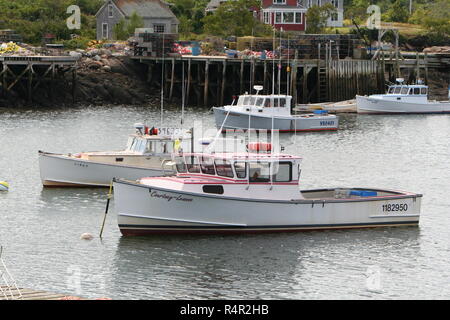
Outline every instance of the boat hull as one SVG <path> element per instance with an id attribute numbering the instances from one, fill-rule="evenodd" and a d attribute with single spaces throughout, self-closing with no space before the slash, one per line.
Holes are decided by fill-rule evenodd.
<path id="1" fill-rule="evenodd" d="M 301 116 L 273 116 L 275 117 L 252 114 L 250 116 L 250 128 L 258 130 L 265 130 L 269 131 L 273 128 L 282 132 L 319 131 L 333 131 L 338 129 L 338 118 L 333 115 L 315 116 L 311 117 Z M 246 130 L 249 128 L 249 114 L 240 112 L 232 111 L 229 112 L 223 108 L 213 107 L 216 126 L 220 129 L 223 124 L 223 129 Z"/>
<path id="2" fill-rule="evenodd" d="M 363 114 L 427 114 L 450 113 L 450 102 L 438 102 L 418 103 L 399 101 L 382 99 L 374 97 L 362 96 L 356 96 L 357 112 Z"/>
<path id="3" fill-rule="evenodd" d="M 151 176 L 160 176 L 173 173 L 173 171 L 167 170 L 160 168 L 146 168 L 109 164 L 102 163 L 70 157 L 66 155 L 48 153 L 44 152 L 39 152 L 39 161 L 40 175 L 43 186 L 48 187 L 109 187 L 114 176 L 134 180 L 144 177 Z"/>
<path id="4" fill-rule="evenodd" d="M 287 201 L 254 200 L 241 198 L 226 198 L 218 196 L 198 194 L 153 187 L 117 179 L 114 183 L 114 198 L 119 227 L 123 236 L 152 234 L 159 233 L 234 233 L 257 232 L 277 232 L 374 227 L 397 226 L 410 226 L 419 224 L 421 195 L 415 194 L 399 194 L 391 196 L 351 199 L 307 199 Z M 400 212 L 382 211 L 390 207 L 407 208 Z"/>

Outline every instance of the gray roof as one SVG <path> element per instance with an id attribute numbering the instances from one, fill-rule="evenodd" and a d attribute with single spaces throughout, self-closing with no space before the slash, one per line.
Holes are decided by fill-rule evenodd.
<path id="1" fill-rule="evenodd" d="M 112 0 L 115 4 L 122 12 L 126 17 L 129 17 L 135 12 L 140 16 L 144 18 L 170 18 L 179 21 L 170 9 L 166 2 L 158 0 Z"/>

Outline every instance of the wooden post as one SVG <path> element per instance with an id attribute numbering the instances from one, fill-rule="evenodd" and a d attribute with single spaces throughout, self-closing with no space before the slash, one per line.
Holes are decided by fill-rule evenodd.
<path id="1" fill-rule="evenodd" d="M 292 81 L 291 88 L 294 105 L 295 106 L 296 106 L 298 101 L 297 86 L 297 82 L 298 62 L 298 50 L 295 50 L 294 59 L 292 68 L 291 72 L 291 83 Z"/>
<path id="2" fill-rule="evenodd" d="M 267 62 L 268 61 L 264 60 L 264 65 L 263 63 L 264 68 L 263 81 L 263 90 L 264 94 L 267 94 L 268 91 L 266 86 L 267 84 Z"/>
<path id="3" fill-rule="evenodd" d="M 302 99 L 303 103 L 308 103 L 308 95 L 307 80 L 310 69 L 310 67 L 306 65 L 305 65 L 303 69 L 303 90 L 302 94 L 303 98 Z"/>
<path id="4" fill-rule="evenodd" d="M 221 91 L 220 96 L 220 106 L 223 106 L 224 102 L 225 87 L 226 81 L 226 74 L 227 60 L 225 59 L 223 60 L 222 73 Z"/>
<path id="5" fill-rule="evenodd" d="M 185 103 L 188 104 L 189 100 L 190 87 L 191 81 L 191 59 L 188 59 L 188 70 L 187 85 L 185 99 Z"/>
<path id="6" fill-rule="evenodd" d="M 425 52 L 424 57 L 425 73 L 425 84 L 428 84 L 428 56 L 427 52 Z"/>
<path id="7" fill-rule="evenodd" d="M 243 94 L 244 92 L 244 59 L 241 60 L 240 73 L 240 94 Z"/>
<path id="8" fill-rule="evenodd" d="M 205 77 L 204 94 L 204 106 L 208 106 L 208 98 L 209 80 L 209 64 L 210 62 L 208 58 L 205 63 Z"/>
<path id="9" fill-rule="evenodd" d="M 2 76 L 2 94 L 6 99 L 7 93 L 7 86 L 8 88 L 7 81 L 7 68 L 8 68 L 7 64 L 3 64 L 3 69 L 1 73 L 0 72 L 0 76 Z"/>
<path id="10" fill-rule="evenodd" d="M 27 89 L 28 99 L 28 103 L 31 104 L 32 102 L 32 89 L 33 73 L 33 69 L 31 64 L 29 64 L 28 73 L 28 84 Z"/>
<path id="11" fill-rule="evenodd" d="M 76 101 L 76 82 L 77 84 L 76 69 L 74 68 L 72 68 L 72 95 L 73 103 L 77 102 Z"/>

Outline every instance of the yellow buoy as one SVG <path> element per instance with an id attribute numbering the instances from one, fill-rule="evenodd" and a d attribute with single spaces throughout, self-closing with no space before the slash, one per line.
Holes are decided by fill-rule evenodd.
<path id="1" fill-rule="evenodd" d="M 0 191 L 8 191 L 9 189 L 9 184 L 5 181 L 0 181 Z"/>

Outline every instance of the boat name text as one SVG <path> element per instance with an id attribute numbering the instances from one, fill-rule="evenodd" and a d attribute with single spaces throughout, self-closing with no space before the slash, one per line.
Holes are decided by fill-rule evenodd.
<path id="1" fill-rule="evenodd" d="M 335 124 L 335 122 L 333 121 L 320 121 L 320 125 L 323 126 L 334 126 Z"/>
<path id="2" fill-rule="evenodd" d="M 193 199 L 191 198 L 185 198 L 180 195 L 176 196 L 172 196 L 164 193 L 160 193 L 156 191 L 149 190 L 150 194 L 151 197 L 155 198 L 164 199 L 168 201 L 168 202 L 172 200 L 188 202 L 192 202 Z"/>

